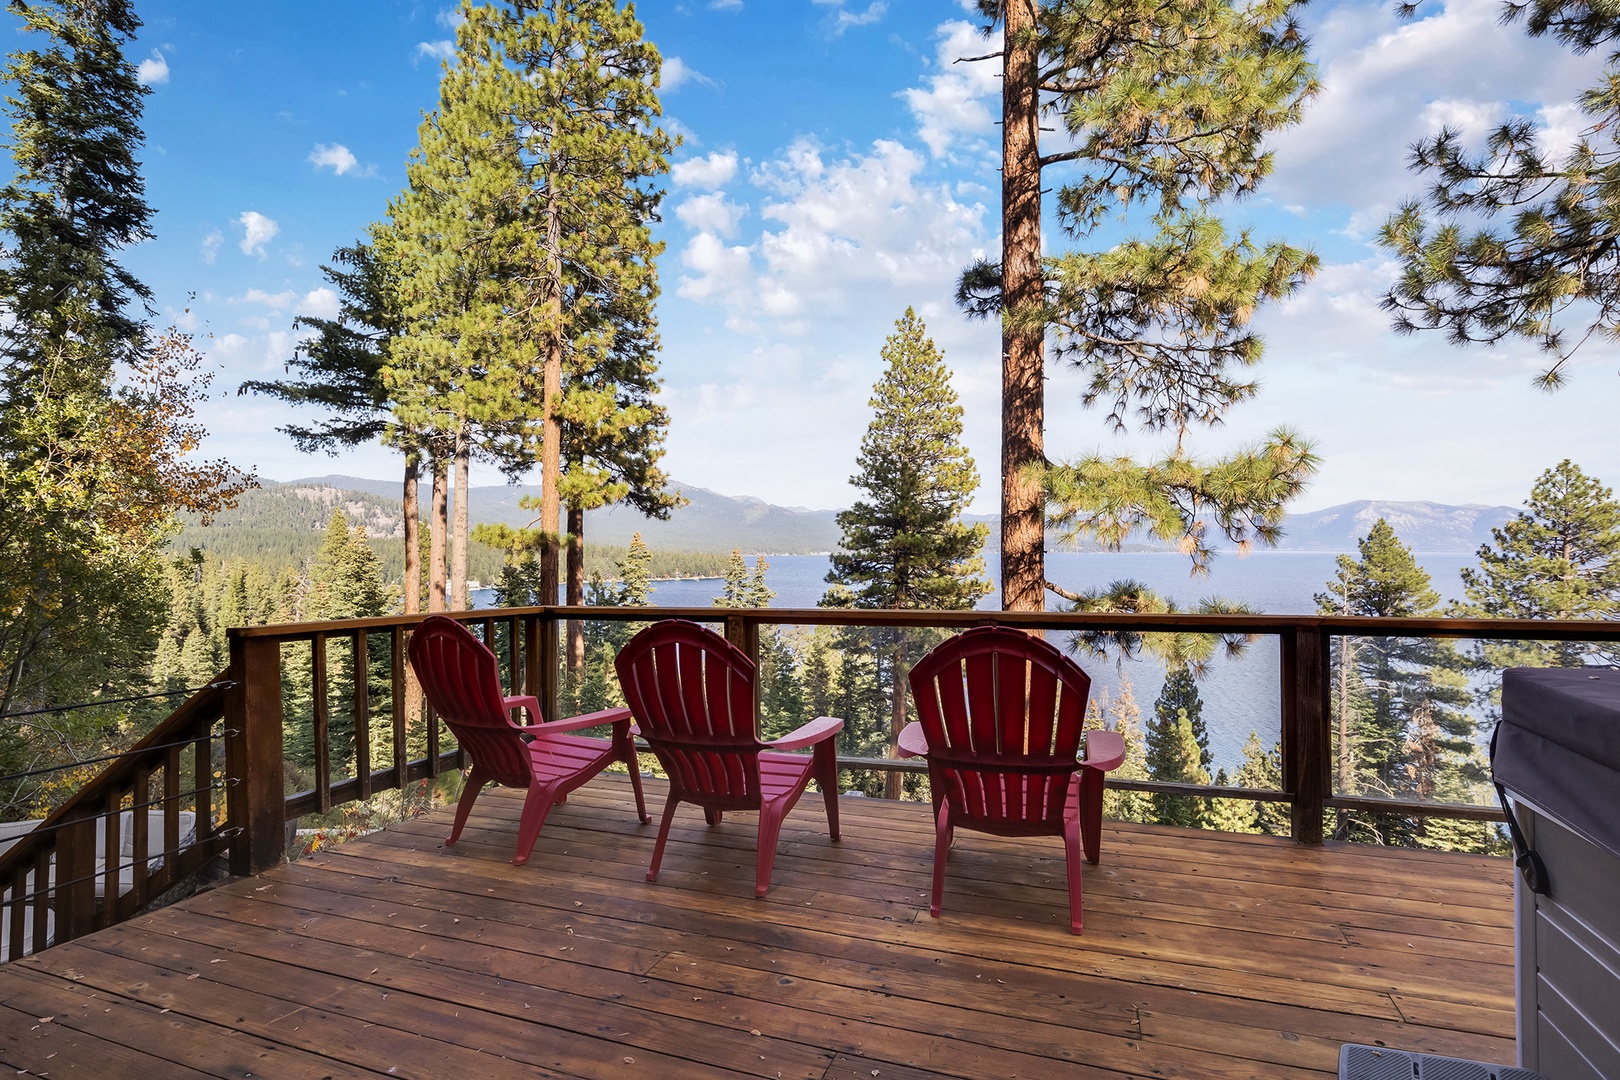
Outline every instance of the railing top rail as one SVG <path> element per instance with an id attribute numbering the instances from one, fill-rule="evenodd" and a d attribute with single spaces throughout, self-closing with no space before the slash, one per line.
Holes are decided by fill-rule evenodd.
<path id="1" fill-rule="evenodd" d="M 737 616 L 761 623 L 797 625 L 842 625 L 967 628 L 992 624 L 1033 629 L 1256 634 L 1323 633 L 1330 635 L 1544 640 L 1620 641 L 1620 621 L 1420 618 L 1377 618 L 1346 616 L 1242 614 L 1107 614 L 1060 612 L 955 611 L 834 608 L 603 607 L 559 605 L 446 612 L 451 618 L 468 619 L 527 617 L 620 621 L 654 621 L 673 617 L 714 623 Z M 283 641 L 306 640 L 320 634 L 413 626 L 429 616 L 425 613 L 406 616 L 230 628 L 228 635 L 241 638 L 276 638 Z"/>

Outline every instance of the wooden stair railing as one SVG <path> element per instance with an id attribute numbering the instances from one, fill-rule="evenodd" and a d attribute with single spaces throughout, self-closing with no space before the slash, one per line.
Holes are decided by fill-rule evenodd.
<path id="1" fill-rule="evenodd" d="M 155 728 L 0 855 L 0 960 L 14 959 L 131 918 L 226 849 L 233 830 L 226 813 L 226 801 L 215 794 L 225 785 L 224 732 L 215 731 L 224 714 L 231 676 L 227 670 L 189 698 Z"/>

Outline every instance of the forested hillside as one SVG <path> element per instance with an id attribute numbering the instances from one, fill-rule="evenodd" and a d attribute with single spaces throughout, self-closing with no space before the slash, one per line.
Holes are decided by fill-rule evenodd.
<path id="1" fill-rule="evenodd" d="M 220 562 L 240 560 L 271 573 L 305 566 L 318 550 L 334 509 L 342 511 L 352 527 L 364 527 L 368 544 L 376 554 L 382 579 L 396 587 L 404 581 L 403 522 L 398 491 L 383 493 L 389 484 L 344 477 L 342 488 L 320 479 L 266 484 L 241 496 L 235 508 L 221 512 L 205 527 L 191 514 L 168 547 L 177 556 L 197 548 Z M 650 574 L 655 579 L 679 577 L 722 577 L 730 549 L 694 550 L 659 547 L 648 541 L 651 551 Z M 613 580 L 628 550 L 629 532 L 622 543 L 587 544 L 585 554 L 586 573 Z M 469 544 L 469 578 L 484 585 L 498 580 L 505 556 L 500 550 L 474 542 Z M 470 505 L 475 523 L 490 520 L 478 514 L 481 491 L 522 492 L 522 487 L 474 488 Z M 637 518 L 644 525 L 660 524 Z"/>
<path id="2" fill-rule="evenodd" d="M 814 554 L 832 551 L 839 535 L 834 512 L 777 506 L 757 497 L 724 495 L 702 488 L 673 483 L 687 502 L 673 509 L 666 520 L 650 519 L 632 507 L 618 504 L 585 511 L 585 534 L 590 541 L 625 549 L 636 532 L 655 551 L 713 552 L 725 555 L 735 548 L 747 554 Z M 522 500 L 539 496 L 540 488 L 534 485 L 488 485 L 469 488 L 469 514 L 473 524 L 498 523 L 520 528 L 532 525 L 537 514 L 521 505 Z M 365 493 L 397 495 L 398 483 L 334 475 L 292 481 L 288 486 L 340 488 Z"/>

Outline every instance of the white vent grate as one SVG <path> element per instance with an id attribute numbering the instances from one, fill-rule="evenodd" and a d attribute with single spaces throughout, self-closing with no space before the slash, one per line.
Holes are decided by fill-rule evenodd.
<path id="1" fill-rule="evenodd" d="M 1347 1044 L 1341 1047 L 1339 1080 L 1545 1080 L 1540 1074 L 1519 1068 L 1356 1044 Z"/>

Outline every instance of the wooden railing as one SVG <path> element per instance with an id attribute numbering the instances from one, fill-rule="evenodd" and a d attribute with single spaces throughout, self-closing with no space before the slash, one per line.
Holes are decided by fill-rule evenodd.
<path id="1" fill-rule="evenodd" d="M 220 794 L 233 784 L 226 774 L 223 746 L 231 733 L 219 730 L 232 684 L 226 672 L 189 698 L 175 712 L 0 855 L 0 960 L 19 957 L 127 919 L 202 867 L 238 837 Z"/>
<path id="2" fill-rule="evenodd" d="M 404 659 L 409 632 L 425 615 L 230 629 L 230 666 L 219 684 L 200 693 L 0 860 L 0 905 L 6 911 L 8 955 L 17 956 L 127 917 L 217 852 L 228 848 L 230 872 L 243 877 L 271 868 L 286 857 L 290 821 L 441 774 L 465 762 L 431 710 L 417 702 Z M 950 630 L 991 623 L 1035 630 L 1270 636 L 1278 641 L 1282 783 L 1279 790 L 1110 779 L 1114 789 L 1288 803 L 1293 838 L 1304 844 L 1321 843 L 1328 810 L 1492 820 L 1501 817 L 1496 807 L 1368 798 L 1333 793 L 1328 667 L 1333 637 L 1620 642 L 1620 623 L 1225 615 L 1082 615 L 1051 613 L 874 611 L 847 609 L 588 608 L 538 607 L 454 613 L 496 650 L 509 691 L 536 695 L 548 720 L 559 716 L 562 629 L 569 620 L 648 622 L 673 616 L 722 625 L 727 638 L 757 658 L 761 626 L 920 627 Z M 287 687 L 300 694 L 298 725 L 307 724 L 312 759 L 294 771 L 309 783 L 289 786 Z M 919 763 L 841 756 L 841 769 L 917 771 Z M 98 837 L 107 852 L 119 851 L 124 820 L 132 820 L 130 857 L 94 870 Z M 160 808 L 163 861 L 157 864 L 146 814 L 121 812 Z M 196 841 L 184 842 L 184 813 L 195 815 Z M 122 870 L 134 873 L 127 886 L 114 880 Z M 223 815 L 214 794 L 224 788 Z"/>
<path id="3" fill-rule="evenodd" d="M 1500 819 L 1497 807 L 1336 795 L 1332 788 L 1328 663 L 1334 636 L 1605 642 L 1620 641 L 1620 623 L 1590 621 L 1464 620 L 1242 615 L 1079 615 L 1063 613 L 892 611 L 844 609 L 775 609 L 544 607 L 456 613 L 496 648 L 510 691 L 537 695 L 548 720 L 558 715 L 561 629 L 568 620 L 648 622 L 675 617 L 723 625 L 727 638 L 757 658 L 760 627 L 768 625 L 963 628 L 991 623 L 1039 631 L 1164 632 L 1275 637 L 1279 643 L 1282 788 L 1276 791 L 1147 781 L 1109 780 L 1116 789 L 1289 803 L 1292 836 L 1301 843 L 1321 843 L 1328 809 L 1483 820 Z M 231 759 L 243 828 L 232 855 L 233 871 L 248 875 L 282 859 L 286 820 L 459 764 L 458 751 L 440 748 L 441 732 L 429 709 L 424 711 L 426 755 L 402 758 L 403 738 L 394 738 L 395 760 L 382 771 L 358 761 L 355 777 L 332 781 L 328 765 L 318 761 L 314 788 L 289 794 L 280 789 L 283 766 L 281 683 L 283 646 L 309 644 L 313 674 L 320 675 L 330 641 L 346 640 L 357 667 L 369 636 L 388 635 L 391 661 L 390 716 L 396 732 L 405 731 L 404 639 L 419 616 L 231 630 L 233 691 L 227 715 L 231 729 L 241 731 Z M 372 717 L 358 682 L 351 714 L 355 747 L 366 746 Z M 316 677 L 313 724 L 318 748 L 333 729 L 322 680 Z M 908 761 L 841 757 L 843 769 L 916 770 L 922 766 Z"/>

